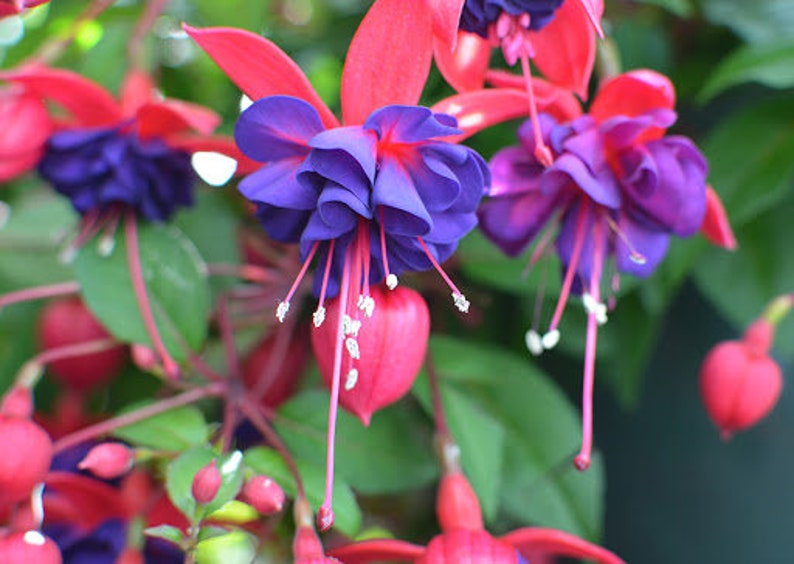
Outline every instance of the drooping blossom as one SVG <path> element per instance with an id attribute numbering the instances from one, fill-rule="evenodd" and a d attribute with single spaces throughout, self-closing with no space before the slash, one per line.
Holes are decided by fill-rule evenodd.
<path id="1" fill-rule="evenodd" d="M 558 324 L 570 292 L 580 294 L 588 315 L 583 410 L 584 425 L 582 449 L 575 461 L 581 469 L 589 465 L 592 436 L 592 393 L 597 326 L 606 321 L 607 305 L 602 301 L 601 283 L 608 261 L 617 272 L 643 277 L 649 276 L 665 256 L 671 236 L 688 237 L 700 230 L 707 208 L 707 162 L 690 139 L 665 133 L 675 120 L 673 86 L 666 77 L 651 71 L 632 71 L 606 82 L 586 115 L 562 124 L 549 116 L 540 116 L 541 135 L 553 152 L 554 163 L 545 167 L 535 155 L 535 137 L 531 121 L 524 124 L 519 131 L 520 145 L 499 151 L 492 160 L 493 182 L 489 200 L 479 211 L 482 231 L 508 255 L 515 256 L 546 230 L 536 255 L 542 253 L 552 236 L 565 273 L 562 291 L 547 333 L 541 337 L 534 327 L 527 335 L 528 348 L 536 353 L 553 346 L 559 338 Z"/>
<path id="2" fill-rule="evenodd" d="M 384 561 L 411 562 L 415 564 L 456 564 L 464 562 L 498 564 L 528 564 L 538 559 L 563 557 L 588 560 L 603 564 L 622 564 L 624 560 L 609 551 L 564 531 L 549 528 L 525 527 L 496 538 L 485 530 L 479 501 L 459 465 L 458 448 L 443 448 L 445 466 L 437 496 L 437 518 L 442 532 L 430 540 L 426 547 L 394 539 L 379 539 L 356 542 L 330 552 L 346 564 L 361 564 Z"/>
<path id="3" fill-rule="evenodd" d="M 437 268 L 449 285 L 457 308 L 466 311 L 469 302 L 438 265 L 452 254 L 459 240 L 476 225 L 475 210 L 490 178 L 486 164 L 476 152 L 451 142 L 498 121 L 516 116 L 515 104 L 505 113 L 505 100 L 515 100 L 515 92 L 498 92 L 483 99 L 475 94 L 457 100 L 455 118 L 417 104 L 429 71 L 432 55 L 432 16 L 427 10 L 406 10 L 403 0 L 377 0 L 367 13 L 349 48 L 342 77 L 341 92 L 342 119 L 341 123 L 321 100 L 297 65 L 272 42 L 248 32 L 229 28 L 185 29 L 255 103 L 243 113 L 236 127 L 236 139 L 245 155 L 266 165 L 240 183 L 243 194 L 258 205 L 258 217 L 270 236 L 281 241 L 300 243 L 304 267 L 286 298 L 279 305 L 276 316 L 283 320 L 301 278 L 314 258 L 319 258 L 314 290 L 320 301 L 313 320 L 319 327 L 325 318 L 324 299 L 339 295 L 339 304 L 329 429 L 333 438 L 343 351 L 355 360 L 359 354 L 354 328 L 362 315 L 370 315 L 375 307 L 368 287 L 383 280 L 393 288 L 400 272 Z M 329 445 L 327 494 L 319 515 L 323 528 L 330 525 L 333 447 Z"/>

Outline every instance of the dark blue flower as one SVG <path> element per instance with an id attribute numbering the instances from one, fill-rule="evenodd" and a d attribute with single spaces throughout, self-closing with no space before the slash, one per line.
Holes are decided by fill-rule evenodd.
<path id="1" fill-rule="evenodd" d="M 514 17 L 523 14 L 529 14 L 530 18 L 529 29 L 536 31 L 541 29 L 553 19 L 555 11 L 561 6 L 563 0 L 466 0 L 461 16 L 460 25 L 461 30 L 475 33 L 488 39 L 491 25 L 496 23 L 503 12 Z"/>
<path id="2" fill-rule="evenodd" d="M 189 154 L 172 148 L 158 138 L 140 139 L 137 134 L 123 127 L 72 129 L 54 134 L 48 141 L 44 156 L 39 165 L 39 172 L 60 193 L 68 197 L 76 210 L 82 214 L 92 210 L 103 212 L 117 204 L 129 205 L 142 217 L 151 221 L 164 221 L 170 218 L 177 208 L 191 205 L 193 201 L 193 188 L 196 178 L 191 166 Z"/>
<path id="3" fill-rule="evenodd" d="M 459 132 L 454 118 L 416 106 L 387 106 L 372 113 L 363 125 L 324 129 L 314 108 L 300 99 L 284 96 L 263 97 L 244 112 L 238 122 L 235 135 L 241 150 L 251 158 L 268 163 L 242 181 L 239 190 L 258 206 L 257 215 L 269 236 L 282 242 L 300 242 L 303 261 L 319 253 L 321 266 L 330 261 L 329 277 L 316 276 L 315 293 L 330 296 L 337 294 L 343 270 L 350 266 L 351 257 L 368 276 L 364 286 L 405 271 L 427 270 L 452 255 L 460 239 L 477 225 L 475 210 L 491 177 L 485 161 L 473 150 L 442 140 Z"/>

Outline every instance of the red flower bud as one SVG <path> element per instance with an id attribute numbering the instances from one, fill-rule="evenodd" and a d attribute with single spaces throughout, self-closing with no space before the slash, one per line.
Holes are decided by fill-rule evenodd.
<path id="1" fill-rule="evenodd" d="M 0 414 L 10 417 L 14 417 L 27 419 L 32 417 L 33 411 L 33 401 L 30 389 L 22 386 L 14 386 L 4 396 L 0 405 Z"/>
<path id="2" fill-rule="evenodd" d="M 261 475 L 257 475 L 248 481 L 245 485 L 243 491 L 243 497 L 245 501 L 253 507 L 260 513 L 264 515 L 269 515 L 281 511 L 285 500 L 285 495 L 283 490 L 274 480 L 269 477 Z"/>
<path id="3" fill-rule="evenodd" d="M 0 485 L 0 505 L 17 502 L 29 496 L 34 486 L 42 481 L 48 472 L 53 455 L 51 438 L 40 426 L 28 419 L 0 415 Z M 6 562 L 1 557 L 0 562 Z"/>
<path id="4" fill-rule="evenodd" d="M 700 390 L 708 415 L 721 431 L 724 438 L 729 438 L 736 431 L 745 429 L 757 423 L 773 409 L 779 397 L 782 387 L 782 375 L 780 367 L 768 354 L 772 341 L 773 328 L 767 321 L 760 320 L 749 327 L 741 341 L 726 341 L 715 346 L 707 355 L 701 368 L 700 379 Z"/>
<path id="5" fill-rule="evenodd" d="M 206 504 L 211 502 L 216 496 L 221 485 L 222 479 L 214 459 L 210 464 L 200 469 L 195 475 L 192 483 L 191 490 L 193 496 L 196 501 L 201 504 Z"/>
<path id="6" fill-rule="evenodd" d="M 350 347 L 343 351 L 342 380 L 339 401 L 344 408 L 357 416 L 367 426 L 375 411 L 400 399 L 411 387 L 421 367 L 426 352 L 430 325 L 428 307 L 419 293 L 400 285 L 391 291 L 382 284 L 369 288 L 375 305 L 370 318 L 362 312 L 357 318 L 361 325 L 355 329 L 355 335 L 349 335 L 344 342 L 354 341 L 359 358 L 354 360 L 349 353 Z M 324 380 L 330 388 L 332 382 L 335 346 L 337 336 L 339 313 L 339 298 L 327 302 L 327 319 L 312 331 L 312 345 Z"/>
<path id="7" fill-rule="evenodd" d="M 125 445 L 121 443 L 110 442 L 100 444 L 92 448 L 78 465 L 79 469 L 88 471 L 100 478 L 105 479 L 115 479 L 127 473 L 132 467 L 134 459 L 133 452 Z"/>
<path id="8" fill-rule="evenodd" d="M 261 398 L 262 405 L 271 408 L 275 408 L 288 399 L 294 392 L 304 368 L 307 357 L 307 347 L 305 334 L 293 334 L 286 346 L 286 350 L 278 357 L 280 361 L 277 366 L 271 366 L 280 336 L 286 337 L 277 333 L 273 333 L 255 346 L 244 358 L 241 368 L 246 389 L 255 393 L 257 401 Z"/>
<path id="9" fill-rule="evenodd" d="M 55 542 L 35 530 L 31 530 L 23 533 L 14 533 L 0 540 L 0 562 L 7 564 L 62 564 L 61 554 Z"/>
<path id="10" fill-rule="evenodd" d="M 465 476 L 459 472 L 443 475 L 439 487 L 437 507 L 438 521 L 442 531 L 450 531 L 458 529 L 477 530 L 483 530 L 483 522 L 480 504 L 478 499 Z"/>
<path id="11" fill-rule="evenodd" d="M 68 298 L 50 302 L 44 309 L 39 320 L 38 335 L 40 348 L 44 350 L 104 339 L 110 339 L 111 335 L 107 331 L 94 317 L 79 298 Z M 57 379 L 72 389 L 85 391 L 101 386 L 117 375 L 124 363 L 126 354 L 124 347 L 120 346 L 100 352 L 56 360 L 49 364 L 49 372 Z"/>
<path id="12" fill-rule="evenodd" d="M 509 545 L 494 538 L 484 530 L 473 530 L 459 529 L 438 535 L 430 541 L 423 556 L 417 560 L 415 564 L 456 564 L 462 562 L 487 562 L 491 564 L 517 564 L 517 550 Z"/>

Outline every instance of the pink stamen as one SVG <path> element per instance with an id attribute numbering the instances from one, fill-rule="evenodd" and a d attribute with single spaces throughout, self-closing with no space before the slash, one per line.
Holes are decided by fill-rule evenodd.
<path id="1" fill-rule="evenodd" d="M 125 228 L 127 257 L 133 289 L 138 307 L 147 332 L 154 348 L 163 363 L 165 374 L 169 377 L 175 379 L 179 377 L 180 369 L 166 348 L 156 324 L 147 293 L 146 285 L 141 268 L 137 224 L 137 219 L 133 210 L 128 208 L 125 219 Z"/>
<path id="2" fill-rule="evenodd" d="M 456 306 L 461 311 L 465 313 L 468 311 L 469 303 L 468 301 L 462 293 L 442 268 L 430 251 L 421 237 L 417 237 L 417 239 L 432 265 L 452 291 L 453 300 Z"/>
<path id="3" fill-rule="evenodd" d="M 574 275 L 575 275 L 585 237 L 586 216 L 589 206 L 589 201 L 583 198 L 583 202 L 577 218 L 577 228 L 575 241 L 572 256 L 566 272 L 561 291 L 553 316 L 550 326 L 550 331 L 556 330 L 559 323 L 565 306 L 569 297 Z"/>
<path id="4" fill-rule="evenodd" d="M 611 229 L 621 241 L 625 244 L 629 251 L 630 255 L 630 260 L 635 263 L 641 265 L 646 263 L 647 261 L 646 257 L 639 252 L 631 243 L 626 235 L 617 223 L 609 216 L 605 216 L 606 221 Z"/>
<path id="5" fill-rule="evenodd" d="M 318 305 L 318 311 L 324 311 L 324 304 L 330 272 L 332 265 L 336 239 L 332 239 L 329 244 L 327 258 L 322 281 Z"/>
<path id="6" fill-rule="evenodd" d="M 287 295 L 283 301 L 279 304 L 276 316 L 282 323 L 289 309 L 290 300 L 291 300 L 304 277 L 319 246 L 320 242 L 316 241 L 312 247 L 297 276 L 289 290 Z"/>
<path id="7" fill-rule="evenodd" d="M 344 340 L 344 314 L 347 310 L 350 285 L 350 266 L 351 250 L 348 250 L 345 258 L 339 295 L 339 314 L 337 322 L 337 330 L 335 346 L 331 393 L 328 424 L 325 497 L 318 513 L 318 528 L 322 531 L 326 531 L 332 526 L 334 518 L 332 509 L 333 499 L 334 468 L 336 423 L 339 399 Z"/>
<path id="8" fill-rule="evenodd" d="M 379 215 L 380 244 L 384 273 L 384 278 L 388 279 L 391 275 L 389 267 L 386 245 L 384 222 L 384 216 L 383 207 L 382 206 L 378 209 Z"/>
<path id="9" fill-rule="evenodd" d="M 526 91 L 527 90 L 530 119 L 532 124 L 535 143 L 535 149 L 534 153 L 539 162 L 545 166 L 550 166 L 553 161 L 553 156 L 551 151 L 544 141 L 541 128 L 539 123 L 537 107 L 532 84 L 532 79 L 528 52 L 526 48 L 522 48 L 519 57 L 524 78 Z"/>
<path id="10" fill-rule="evenodd" d="M 584 371 L 582 399 L 582 441 L 580 451 L 574 460 L 575 467 L 582 471 L 590 466 L 593 434 L 593 395 L 598 321 L 596 313 L 592 310 L 588 315 Z M 594 249 L 593 264 L 589 284 L 589 292 L 596 302 L 600 302 L 600 280 L 602 272 L 604 238 L 602 232 L 602 226 L 600 221 L 596 221 L 594 229 Z"/>

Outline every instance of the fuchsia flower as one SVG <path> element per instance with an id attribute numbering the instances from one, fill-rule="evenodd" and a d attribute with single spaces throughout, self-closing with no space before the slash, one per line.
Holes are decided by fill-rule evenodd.
<path id="1" fill-rule="evenodd" d="M 588 316 L 583 409 L 584 424 L 582 449 L 575 461 L 581 470 L 589 466 L 592 437 L 592 394 L 597 326 L 605 322 L 607 309 L 601 298 L 601 281 L 607 261 L 612 258 L 616 271 L 643 277 L 650 275 L 665 256 L 671 236 L 689 237 L 700 229 L 707 211 L 706 161 L 694 144 L 686 137 L 665 135 L 665 129 L 675 122 L 673 86 L 667 78 L 652 71 L 632 71 L 604 83 L 588 114 L 563 124 L 548 116 L 540 116 L 541 135 L 553 152 L 554 162 L 546 168 L 536 155 L 535 133 L 529 121 L 519 131 L 520 146 L 499 151 L 491 163 L 494 178 L 489 200 L 479 211 L 482 231 L 508 255 L 518 255 L 545 227 L 557 228 L 556 249 L 565 272 L 562 291 L 548 331 L 542 338 L 532 329 L 527 336 L 528 348 L 536 353 L 555 345 L 559 337 L 558 325 L 570 291 L 581 295 Z M 544 237 L 535 256 L 544 249 L 548 239 Z"/>
<path id="2" fill-rule="evenodd" d="M 471 563 L 506 564 L 527 564 L 538 558 L 553 556 L 593 560 L 601 564 L 622 564 L 623 560 L 611 552 L 566 532 L 554 529 L 531 527 L 519 529 L 497 539 L 484 530 L 479 502 L 468 481 L 457 466 L 445 471 L 441 480 L 437 501 L 437 517 L 442 532 L 431 540 L 426 547 L 391 539 L 361 541 L 331 551 L 332 555 L 340 559 L 346 564 L 362 564 L 370 562 L 389 561 L 412 562 L 416 564 L 448 564 Z"/>
<path id="3" fill-rule="evenodd" d="M 348 50 L 341 83 L 342 124 L 328 109 L 295 63 L 273 43 L 249 32 L 228 28 L 185 29 L 254 102 L 237 121 L 236 140 L 244 153 L 266 165 L 240 183 L 242 193 L 258 205 L 257 215 L 270 236 L 283 242 L 300 242 L 304 267 L 276 314 L 283 321 L 300 280 L 316 255 L 321 265 L 314 287 L 320 301 L 313 320 L 318 327 L 325 319 L 324 299 L 339 294 L 339 314 L 337 318 L 329 433 L 332 437 L 339 392 L 343 349 L 355 360 L 360 354 L 355 329 L 362 315 L 371 316 L 375 305 L 368 288 L 383 279 L 390 288 L 396 287 L 399 272 L 437 268 L 450 287 L 456 307 L 465 312 L 469 302 L 438 265 L 455 251 L 458 241 L 476 225 L 475 210 L 489 182 L 489 171 L 479 154 L 453 142 L 491 124 L 522 114 L 513 90 L 482 96 L 477 91 L 454 100 L 453 116 L 417 105 L 432 59 L 432 18 L 429 10 L 406 10 L 404 0 L 377 0 L 364 18 Z M 326 500 L 318 515 L 324 529 L 330 525 L 331 470 L 333 447 L 329 445 L 329 476 Z"/>
<path id="4" fill-rule="evenodd" d="M 195 176 L 190 163 L 190 153 L 203 150 L 223 152 L 233 157 L 239 155 L 230 140 L 210 135 L 219 122 L 219 117 L 208 109 L 186 102 L 162 98 L 146 74 L 136 70 L 129 72 L 118 101 L 100 86 L 72 72 L 38 65 L 32 65 L 0 74 L 0 78 L 21 85 L 30 96 L 55 103 L 68 112 L 66 120 L 58 124 L 56 131 L 49 138 L 38 171 L 57 191 L 68 197 L 77 211 L 88 216 L 87 221 L 99 214 L 118 213 L 118 206 L 129 206 L 145 219 L 159 221 L 167 220 L 178 207 L 192 205 Z"/>

